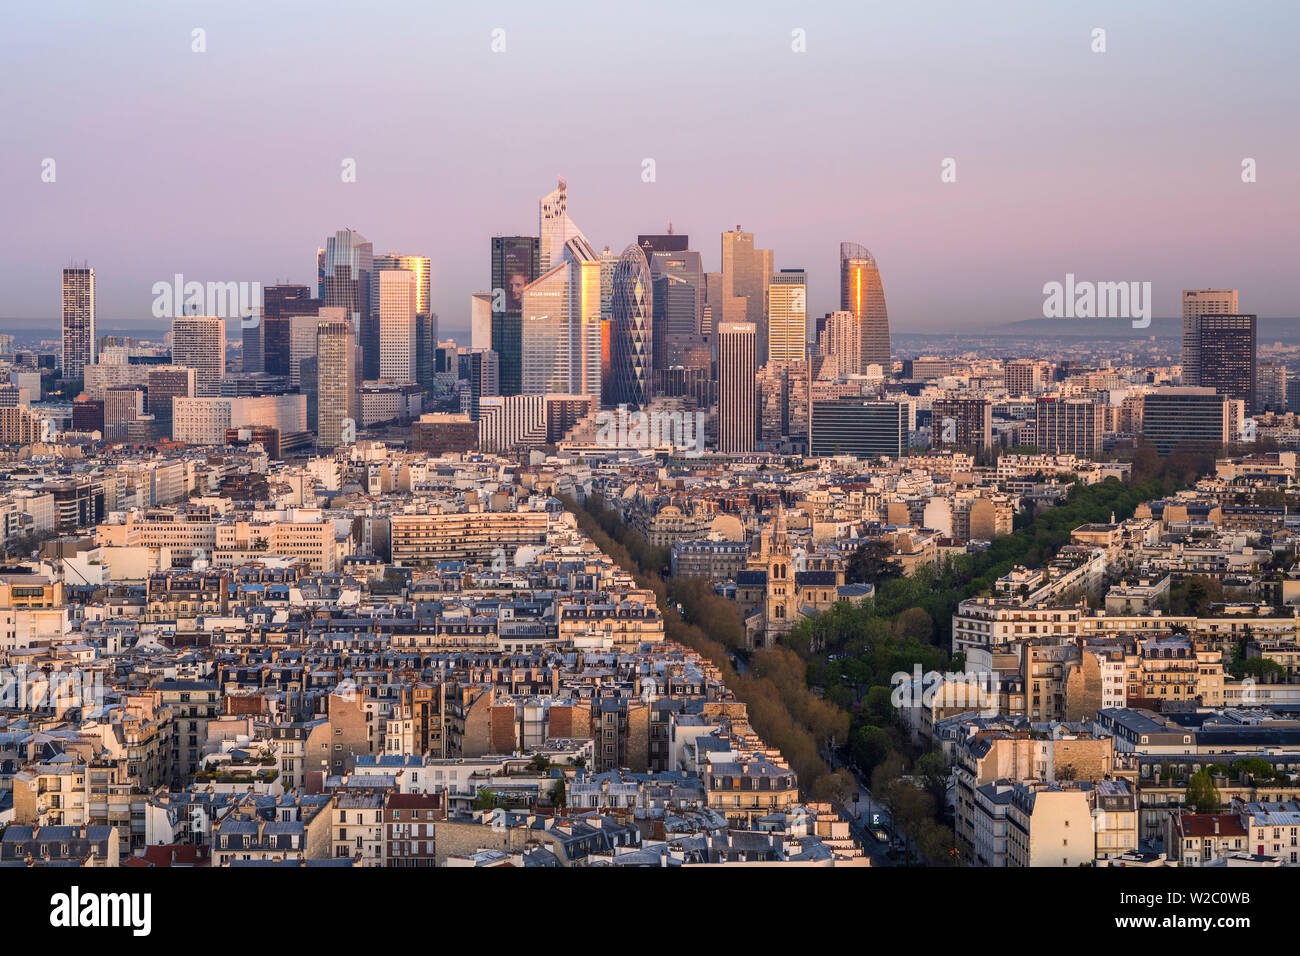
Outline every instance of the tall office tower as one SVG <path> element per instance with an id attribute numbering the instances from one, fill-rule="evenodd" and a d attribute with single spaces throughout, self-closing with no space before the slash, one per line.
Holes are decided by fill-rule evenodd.
<path id="1" fill-rule="evenodd" d="M 263 318 L 277 318 L 295 315 L 317 314 L 321 305 L 320 299 L 312 297 L 309 287 L 301 284 L 281 283 L 265 287 L 263 291 Z"/>
<path id="2" fill-rule="evenodd" d="M 841 309 L 851 311 L 861 322 L 862 346 L 861 367 L 864 371 L 869 364 L 879 364 L 887 376 L 891 368 L 891 344 L 889 323 L 883 286 L 876 260 L 864 246 L 850 242 L 842 242 L 840 248 Z"/>
<path id="3" fill-rule="evenodd" d="M 522 387 L 522 300 L 524 288 L 540 276 L 540 242 L 537 237 L 509 236 L 493 238 L 491 242 L 491 334 L 490 347 L 499 355 L 502 395 L 519 395 Z"/>
<path id="4" fill-rule="evenodd" d="M 1296 376 L 1287 378 L 1286 387 L 1286 406 L 1289 411 L 1300 412 L 1300 376 Z"/>
<path id="5" fill-rule="evenodd" d="M 1035 443 L 1044 454 L 1072 454 L 1082 457 L 1094 457 L 1101 451 L 1104 426 L 1104 408 L 1097 403 L 1087 398 L 1067 398 L 1057 395 L 1039 396 L 1035 404 Z"/>
<path id="6" fill-rule="evenodd" d="M 899 458 L 908 446 L 908 407 L 905 403 L 857 398 L 812 401 L 809 444 L 812 457 L 851 456 L 864 459 L 884 457 Z"/>
<path id="7" fill-rule="evenodd" d="M 172 319 L 172 363 L 194 369 L 196 374 L 196 397 L 210 397 L 221 396 L 221 382 L 225 375 L 225 335 L 224 320 L 214 316 L 183 316 Z"/>
<path id="8" fill-rule="evenodd" d="M 756 379 L 758 366 L 756 358 L 757 328 L 752 322 L 725 323 L 718 328 L 718 449 L 725 454 L 754 452 L 756 443 L 757 409 Z"/>
<path id="9" fill-rule="evenodd" d="M 437 313 L 426 313 L 415 316 L 415 344 L 414 367 L 415 381 L 426 389 L 432 389 L 437 383 L 438 319 Z"/>
<path id="10" fill-rule="evenodd" d="M 458 355 L 458 379 L 468 382 L 469 387 L 461 409 L 473 420 L 477 421 L 480 415 L 480 407 L 481 399 L 486 396 L 496 396 L 499 392 L 499 371 L 498 358 L 494 352 L 488 350 L 463 352 Z"/>
<path id="11" fill-rule="evenodd" d="M 638 237 L 638 244 L 646 256 L 653 280 L 663 275 L 673 275 L 690 284 L 695 294 L 693 309 L 693 326 L 688 333 L 693 336 L 702 334 L 703 319 L 707 292 L 705 274 L 700 253 L 689 248 L 689 236 L 675 234 L 670 231 L 667 235 L 642 235 Z"/>
<path id="12" fill-rule="evenodd" d="M 1256 373 L 1256 315 L 1207 314 L 1193 318 L 1195 348 L 1199 360 L 1198 385 L 1214 388 L 1219 394 L 1243 401 L 1248 410 L 1255 409 Z"/>
<path id="13" fill-rule="evenodd" d="M 524 394 L 542 394 L 557 393 L 593 396 L 598 402 L 601 394 L 601 372 L 600 269 L 599 258 L 585 238 L 579 236 L 568 241 L 558 256 L 557 264 L 523 290 L 521 347 L 528 360 L 523 363 L 521 386 Z"/>
<path id="14" fill-rule="evenodd" d="M 1159 387 L 1145 395 L 1143 405 L 1142 434 L 1155 445 L 1158 454 L 1168 455 L 1181 443 L 1202 448 L 1217 448 L 1236 439 L 1242 402 L 1216 393 L 1212 387 Z"/>
<path id="15" fill-rule="evenodd" d="M 539 272 L 545 273 L 558 264 L 568 242 L 575 238 L 586 239 L 567 213 L 567 184 L 561 177 L 556 189 L 542 198 L 539 203 Z"/>
<path id="16" fill-rule="evenodd" d="M 986 450 L 992 443 L 992 403 L 986 398 L 945 398 L 933 401 L 931 409 L 931 445 L 937 448 Z"/>
<path id="17" fill-rule="evenodd" d="M 374 265 L 373 244 L 349 227 L 327 239 L 325 247 L 318 252 L 318 294 L 322 307 L 340 307 L 346 310 L 358 335 L 357 341 L 363 351 L 363 375 L 368 379 L 377 378 L 379 373 L 379 346 L 377 317 L 371 308 L 371 287 Z"/>
<path id="18" fill-rule="evenodd" d="M 241 318 L 241 355 L 240 370 L 244 373 L 260 373 L 264 371 L 264 321 L 260 311 L 251 316 Z"/>
<path id="19" fill-rule="evenodd" d="M 311 296 L 309 288 L 304 285 L 279 284 L 266 287 L 263 291 L 262 347 L 263 353 L 262 371 L 271 375 L 290 376 L 290 319 L 295 316 L 314 316 L 318 314 L 321 304 L 320 300 Z"/>
<path id="20" fill-rule="evenodd" d="M 662 272 L 656 275 L 652 271 L 653 305 L 653 359 L 656 372 L 684 364 L 686 355 L 706 345 L 697 331 L 698 325 L 695 310 L 697 303 L 696 289 L 682 276 Z"/>
<path id="21" fill-rule="evenodd" d="M 768 361 L 795 362 L 804 360 L 807 350 L 807 313 L 806 304 L 807 282 L 805 270 L 799 269 L 783 269 L 773 275 L 768 288 Z"/>
<path id="22" fill-rule="evenodd" d="M 1004 366 L 1004 382 L 1008 397 L 1012 398 L 1032 396 L 1038 391 L 1040 380 L 1039 367 L 1037 363 L 1030 361 L 1007 361 Z"/>
<path id="23" fill-rule="evenodd" d="M 105 390 L 104 407 L 104 441 L 109 442 L 121 442 L 126 440 L 128 425 L 138 419 L 144 412 L 144 389 L 136 385 L 110 387 Z"/>
<path id="24" fill-rule="evenodd" d="M 379 378 L 400 382 L 415 382 L 416 336 L 416 275 L 411 271 L 389 269 L 377 272 L 378 296 L 377 300 L 380 344 Z"/>
<path id="25" fill-rule="evenodd" d="M 654 337 L 652 333 L 652 323 L 655 307 L 650 270 L 641 247 L 633 243 L 624 250 L 615 268 L 612 283 L 609 358 L 611 381 L 607 390 L 610 404 L 617 405 L 626 404 L 632 409 L 640 409 L 649 403 L 652 386 Z"/>
<path id="26" fill-rule="evenodd" d="M 386 255 L 375 255 L 373 259 L 372 274 L 376 275 L 385 270 L 403 270 L 414 274 L 416 299 L 415 304 L 416 314 L 425 314 L 430 312 L 431 281 L 430 276 L 431 265 L 428 257 L 390 253 Z M 372 314 L 378 314 L 379 304 L 379 293 L 377 281 L 371 283 L 371 304 Z"/>
<path id="27" fill-rule="evenodd" d="M 606 246 L 601 249 L 600 258 L 601 296 L 601 316 L 602 322 L 612 322 L 613 283 L 615 270 L 620 259 L 620 255 L 612 252 L 610 247 Z"/>
<path id="28" fill-rule="evenodd" d="M 735 231 L 721 233 L 721 251 L 723 286 L 721 294 L 722 314 L 714 313 L 715 328 L 719 322 L 737 323 L 746 322 L 754 325 L 756 332 L 756 362 L 759 367 L 767 361 L 767 292 L 773 272 L 773 251 L 754 249 L 754 234 L 742 232 L 738 224 Z"/>
<path id="29" fill-rule="evenodd" d="M 1287 410 L 1288 369 L 1285 365 L 1277 362 L 1260 362 L 1257 369 L 1256 400 L 1255 411 L 1268 411 L 1281 412 Z"/>
<path id="30" fill-rule="evenodd" d="M 197 382 L 195 369 L 176 365 L 150 366 L 147 375 L 147 410 L 154 418 L 157 438 L 172 438 L 173 402 L 175 398 L 195 397 Z"/>
<path id="31" fill-rule="evenodd" d="M 1200 317 L 1205 315 L 1238 314 L 1238 291 L 1234 289 L 1203 289 L 1199 290 L 1182 290 L 1182 318 L 1183 338 L 1182 361 L 1182 385 L 1199 386 L 1201 368 L 1199 322 Z"/>
<path id="32" fill-rule="evenodd" d="M 360 381 L 358 354 L 353 324 L 349 319 L 331 317 L 329 309 L 323 309 L 317 327 L 315 368 L 316 426 L 318 448 L 327 449 L 355 440 L 359 413 L 359 391 Z"/>
<path id="33" fill-rule="evenodd" d="M 87 267 L 70 267 L 62 270 L 62 376 L 66 381 L 83 380 L 85 367 L 96 362 L 96 294 L 94 269 Z"/>
<path id="34" fill-rule="evenodd" d="M 860 321 L 852 311 L 838 310 L 827 315 L 819 343 L 819 352 L 835 361 L 823 364 L 821 376 L 825 378 L 834 378 L 861 374 L 861 334 Z"/>
<path id="35" fill-rule="evenodd" d="M 492 323 L 492 296 L 490 292 L 477 292 L 471 294 L 470 327 L 471 334 L 470 343 L 470 348 L 476 350 L 491 350 Z"/>
<path id="36" fill-rule="evenodd" d="M 700 334 L 707 338 L 712 336 L 721 320 L 723 312 L 722 297 L 723 281 L 721 273 L 704 273 L 704 306 L 701 317 Z"/>

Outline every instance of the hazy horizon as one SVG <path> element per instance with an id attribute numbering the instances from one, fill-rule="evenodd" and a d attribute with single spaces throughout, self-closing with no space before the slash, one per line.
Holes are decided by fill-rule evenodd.
<path id="1" fill-rule="evenodd" d="M 152 285 L 181 273 L 191 281 L 315 282 L 315 251 L 334 230 L 352 226 L 383 251 L 428 255 L 432 261 L 432 304 L 443 330 L 466 331 L 470 293 L 487 288 L 491 235 L 537 233 L 537 200 L 566 177 L 570 214 L 595 246 L 620 250 L 642 233 L 688 233 L 710 272 L 719 269 L 719 234 L 740 224 L 782 267 L 808 270 L 810 317 L 838 308 L 838 243 L 862 242 L 878 258 L 894 333 L 985 329 L 1042 315 L 1043 284 L 1071 274 L 1097 281 L 1151 281 L 1155 316 L 1177 316 L 1182 288 L 1238 287 L 1242 309 L 1265 318 L 1296 315 L 1290 260 L 1300 238 L 1297 112 L 1300 74 L 1291 49 L 1300 9 L 1281 3 L 1253 3 L 1247 12 L 1213 3 L 1089 4 L 1067 9 L 1025 1 L 991 9 L 957 2 L 885 9 L 836 2 L 813 10 L 791 3 L 596 8 L 566 21 L 542 7 L 505 4 L 486 12 L 391 5 L 363 10 L 337 1 L 267 7 L 245 2 L 114 6 L 54 1 L 28 11 L 0 40 L 9 86 L 7 149 L 0 153 L 7 226 L 0 263 L 0 315 L 58 319 L 60 268 L 83 259 L 96 269 L 100 323 L 151 323 Z M 1242 183 L 1241 161 L 1255 159 L 1259 181 Z M 957 181 L 941 182 L 941 162 L 956 159 Z M 1106 53 L 1090 50 L 1095 27 L 1106 29 Z M 341 181 L 343 160 L 356 160 L 356 182 Z M 56 181 L 41 181 L 44 159 L 56 160 Z M 792 30 L 805 30 L 806 53 L 792 50 Z M 192 52 L 193 29 L 204 29 L 205 53 Z M 505 52 L 492 53 L 493 29 L 504 29 Z M 655 160 L 655 182 L 642 182 L 644 159 Z"/>

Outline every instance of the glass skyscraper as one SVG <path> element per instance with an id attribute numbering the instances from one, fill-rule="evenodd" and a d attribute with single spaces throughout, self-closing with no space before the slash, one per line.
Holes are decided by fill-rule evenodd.
<path id="1" fill-rule="evenodd" d="M 491 349 L 498 354 L 501 395 L 509 396 L 520 394 L 522 390 L 522 354 L 521 331 L 523 289 L 539 277 L 539 238 L 527 236 L 493 237 L 491 244 Z"/>
<path id="2" fill-rule="evenodd" d="M 371 309 L 371 285 L 373 269 L 373 244 L 351 228 L 339 231 L 327 240 L 325 247 L 318 252 L 318 296 L 322 307 L 345 309 L 358 336 L 363 358 L 362 375 L 368 379 L 378 378 L 379 364 L 379 341 L 377 316 Z"/>
<path id="3" fill-rule="evenodd" d="M 653 337 L 652 333 L 653 295 L 650 269 L 641 247 L 633 243 L 625 249 L 615 267 L 612 288 L 610 342 L 610 372 L 612 379 L 609 389 L 610 402 L 615 405 L 625 404 L 632 408 L 640 408 L 648 404 L 651 394 Z"/>
<path id="4" fill-rule="evenodd" d="M 889 322 L 882 282 L 876 260 L 863 245 L 843 241 L 840 248 L 841 291 L 841 309 L 852 313 L 859 319 L 861 332 L 861 368 L 864 372 L 869 364 L 880 364 L 885 374 L 889 373 L 891 366 L 891 346 Z"/>

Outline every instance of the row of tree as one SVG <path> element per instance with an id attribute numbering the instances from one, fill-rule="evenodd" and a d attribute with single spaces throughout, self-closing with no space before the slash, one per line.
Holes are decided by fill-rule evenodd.
<path id="1" fill-rule="evenodd" d="M 803 679 L 804 669 L 796 654 L 782 647 L 754 654 L 751 669 L 742 675 L 734 668 L 730 652 L 745 648 L 745 630 L 738 605 L 714 593 L 705 581 L 677 580 L 670 586 L 664 579 L 668 562 L 666 549 L 650 547 L 639 533 L 625 523 L 596 496 L 589 496 L 585 508 L 565 495 L 559 500 L 576 518 L 580 527 L 609 557 L 634 576 L 640 586 L 653 591 L 664 619 L 666 638 L 688 647 L 712 662 L 738 701 L 745 702 L 750 723 L 763 741 L 782 752 L 799 779 L 801 792 L 813 799 L 843 802 L 855 785 L 850 774 L 830 768 L 822 755 L 848 738 L 849 716 L 811 690 Z"/>

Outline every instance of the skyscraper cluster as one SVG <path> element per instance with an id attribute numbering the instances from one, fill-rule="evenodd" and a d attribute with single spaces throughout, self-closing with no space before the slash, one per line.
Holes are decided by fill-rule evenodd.
<path id="1" fill-rule="evenodd" d="M 225 319 L 214 315 L 181 314 L 171 322 L 172 363 L 193 372 L 193 385 L 159 384 L 166 401 L 302 393 L 307 426 L 321 448 L 354 438 L 358 427 L 413 414 L 408 395 L 433 393 L 439 381 L 454 391 L 464 412 L 478 419 L 485 397 L 572 396 L 573 407 L 620 406 L 643 410 L 661 398 L 716 412 L 718 444 L 725 451 L 807 446 L 814 380 L 863 378 L 869 368 L 890 369 L 890 338 L 883 288 L 874 258 L 859 244 L 843 243 L 840 250 L 841 308 L 820 320 L 810 342 L 807 273 L 803 268 L 775 268 L 773 250 L 757 248 L 754 235 L 737 227 L 720 234 L 720 272 L 706 272 L 701 254 L 669 224 L 666 233 L 641 233 L 620 252 L 597 251 L 569 213 L 567 183 L 562 179 L 538 203 L 537 234 L 492 237 L 489 290 L 473 294 L 470 305 L 471 342 L 465 356 L 441 358 L 437 316 L 431 311 L 431 259 L 403 253 L 375 254 L 373 243 L 354 228 L 339 229 L 316 250 L 316 287 L 280 282 L 263 288 L 261 310 L 241 318 L 242 348 L 236 374 L 227 374 Z M 96 361 L 94 269 L 70 267 L 63 272 L 63 367 L 66 380 L 79 379 Z M 154 428 L 171 419 L 170 409 L 161 409 Z M 186 412 L 208 414 L 191 401 Z M 130 411 L 129 395 L 118 404 Z"/>
<path id="2" fill-rule="evenodd" d="M 773 250 L 756 248 L 754 235 L 738 227 L 720 234 L 720 272 L 708 273 L 686 234 L 641 234 L 619 254 L 606 247 L 598 254 L 569 213 L 567 183 L 562 179 L 539 203 L 538 235 L 495 236 L 491 241 L 491 290 L 474 294 L 471 304 L 474 349 L 489 345 L 498 358 L 500 395 L 563 394 L 595 396 L 605 405 L 644 408 L 657 398 L 681 399 L 717 408 L 719 448 L 748 451 L 796 421 L 806 442 L 812 380 L 806 270 L 775 267 Z M 813 351 L 834 360 L 816 364 L 830 378 L 859 376 L 872 364 L 888 374 L 891 356 L 888 317 L 879 269 L 870 253 L 857 243 L 840 245 L 841 308 L 819 324 L 825 332 L 812 340 Z M 758 398 L 759 373 L 771 364 L 779 370 L 768 378 L 768 400 Z M 782 425 L 765 422 L 769 408 Z"/>

